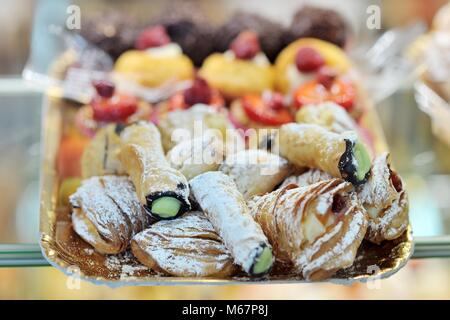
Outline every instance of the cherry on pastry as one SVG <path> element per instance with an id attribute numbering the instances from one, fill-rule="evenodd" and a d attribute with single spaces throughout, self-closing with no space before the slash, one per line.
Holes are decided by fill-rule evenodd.
<path id="1" fill-rule="evenodd" d="M 210 104 L 212 96 L 211 89 L 208 84 L 204 79 L 200 77 L 196 77 L 191 87 L 185 90 L 183 94 L 185 103 L 190 106 L 199 103 L 206 104 Z"/>
<path id="2" fill-rule="evenodd" d="M 316 71 L 325 64 L 325 60 L 323 56 L 315 49 L 311 47 L 301 47 L 298 51 L 295 57 L 295 62 L 297 69 L 301 72 L 307 73 Z"/>
<path id="3" fill-rule="evenodd" d="M 255 32 L 251 31 L 242 31 L 237 37 L 230 45 L 230 48 L 233 52 L 236 58 L 244 60 L 249 60 L 255 57 L 261 50 L 259 41 L 258 36 Z"/>
<path id="4" fill-rule="evenodd" d="M 115 87 L 114 83 L 108 80 L 94 80 L 92 83 L 96 91 L 99 96 L 105 98 L 109 98 L 113 96 L 115 91 Z"/>
<path id="5" fill-rule="evenodd" d="M 183 91 L 176 92 L 168 101 L 168 110 L 171 111 L 182 109 L 187 109 L 194 105 L 199 103 L 203 104 L 207 104 L 216 109 L 220 109 L 225 105 L 225 101 L 219 92 L 215 89 L 210 87 L 206 80 L 202 78 L 197 76 L 192 83 L 191 87 L 188 88 Z"/>
<path id="6" fill-rule="evenodd" d="M 164 26 L 158 25 L 156 26 L 150 27 L 142 31 L 138 37 L 135 43 L 135 48 L 139 50 L 144 50 L 149 48 L 160 47 L 169 44 L 171 41 L 170 37 L 167 32 Z"/>

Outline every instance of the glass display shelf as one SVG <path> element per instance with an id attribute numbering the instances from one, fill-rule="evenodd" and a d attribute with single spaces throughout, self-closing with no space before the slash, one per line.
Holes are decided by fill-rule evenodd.
<path id="1" fill-rule="evenodd" d="M 2 78 L 0 82 L 0 193 L 2 197 L 0 204 L 0 267 L 16 267 L 49 266 L 42 254 L 38 243 L 39 235 L 39 190 L 40 140 L 42 94 L 24 83 L 18 78 Z M 450 258 L 450 182 L 450 148 L 433 136 L 429 117 L 418 109 L 411 90 L 404 90 L 397 93 L 377 106 L 378 111 L 395 167 L 405 179 L 410 197 L 410 218 L 414 234 L 415 249 L 413 258 Z"/>

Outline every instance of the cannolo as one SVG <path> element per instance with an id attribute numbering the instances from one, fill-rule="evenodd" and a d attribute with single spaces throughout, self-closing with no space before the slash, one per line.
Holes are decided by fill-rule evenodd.
<path id="1" fill-rule="evenodd" d="M 81 162 L 82 176 L 84 178 L 88 178 L 93 176 L 114 175 L 119 175 L 124 174 L 124 171 L 118 157 L 120 151 L 121 143 L 120 137 L 118 134 L 118 130 L 122 127 L 119 125 L 111 124 L 99 130 L 94 137 L 88 144 L 83 153 Z"/>
<path id="2" fill-rule="evenodd" d="M 273 263 L 272 249 L 260 226 L 254 221 L 250 214 L 244 198 L 238 190 L 236 185 L 230 177 L 220 172 L 207 172 L 196 177 L 190 181 L 191 189 L 196 200 L 205 213 L 206 217 L 210 220 L 215 229 L 221 237 L 234 259 L 236 264 L 240 265 L 246 273 L 252 276 L 263 276 L 269 272 Z"/>
<path id="3" fill-rule="evenodd" d="M 136 235 L 133 239 L 131 243 L 132 252 L 141 263 L 156 271 L 175 276 L 186 277 L 227 277 L 234 273 L 236 267 L 233 263 L 233 259 L 220 238 L 207 218 L 200 212 L 189 212 L 178 219 L 158 222 L 153 225 L 148 229 Z"/>
<path id="4" fill-rule="evenodd" d="M 279 147 L 280 155 L 296 166 L 314 168 L 324 171 L 337 178 L 342 178 L 356 185 L 359 185 L 365 182 L 369 176 L 371 164 L 370 157 L 364 145 L 358 139 L 355 132 L 346 132 L 342 134 L 337 134 L 317 125 L 311 124 L 300 124 L 292 123 L 281 126 L 279 134 Z"/>
<path id="5" fill-rule="evenodd" d="M 216 171 L 219 167 L 223 160 L 223 145 L 221 137 L 213 131 L 208 131 L 202 136 L 184 141 L 181 142 L 171 149 L 167 155 L 167 159 L 172 167 L 178 170 L 189 180 L 202 173 L 210 171 Z"/>
<path id="6" fill-rule="evenodd" d="M 172 219 L 191 209 L 188 198 L 189 194 L 189 187 L 186 178 L 177 170 L 171 167 L 165 157 L 161 143 L 161 139 L 159 131 L 153 124 L 145 122 L 139 122 L 123 129 L 121 136 L 123 144 L 119 156 L 121 162 L 123 167 L 133 182 L 136 189 L 139 200 L 150 215 L 157 219 Z"/>
<path id="7" fill-rule="evenodd" d="M 405 231 L 408 226 L 408 215 L 409 209 L 408 196 L 401 178 L 395 171 L 391 169 L 390 158 L 388 153 L 384 153 L 375 158 L 369 179 L 366 183 L 358 188 L 358 197 L 362 204 L 366 209 L 369 216 L 369 226 L 366 238 L 372 242 L 379 243 L 385 240 L 391 240 L 399 237 Z"/>
<path id="8" fill-rule="evenodd" d="M 344 108 L 332 102 L 325 102 L 317 105 L 307 105 L 303 107 L 297 112 L 295 117 L 297 123 L 303 123 L 316 124 L 336 133 L 342 133 L 346 131 L 357 131 L 357 124 Z"/>
<path id="9" fill-rule="evenodd" d="M 83 181 L 81 186 L 77 190 L 69 199 L 73 209 L 72 214 L 72 222 L 75 232 L 84 240 L 94 247 L 96 251 L 102 254 L 116 254 L 122 252 L 127 249 L 132 237 L 143 230 L 148 226 L 148 217 L 138 201 L 134 187 L 132 183 L 127 177 L 107 176 L 101 177 L 92 177 Z"/>
<path id="10" fill-rule="evenodd" d="M 254 198 L 249 204 L 252 215 L 261 226 L 272 245 L 275 255 L 280 263 L 292 267 L 294 271 L 300 274 L 307 280 L 319 280 L 329 278 L 337 271 L 352 265 L 358 248 L 363 240 L 368 225 L 366 211 L 360 206 L 351 184 L 340 179 L 334 179 L 301 188 L 291 184 L 266 195 Z"/>
<path id="11" fill-rule="evenodd" d="M 289 173 L 289 165 L 287 161 L 279 156 L 260 149 L 251 149 L 249 150 L 244 150 L 228 156 L 225 161 L 220 167 L 220 171 L 230 176 L 236 184 L 238 189 L 243 195 L 246 200 L 256 195 L 260 195 L 269 192 L 273 191 L 276 186 L 283 181 Z"/>

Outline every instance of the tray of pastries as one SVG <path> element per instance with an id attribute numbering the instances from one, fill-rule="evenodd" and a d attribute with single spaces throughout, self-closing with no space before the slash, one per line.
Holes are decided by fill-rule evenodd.
<path id="1" fill-rule="evenodd" d="M 115 47 L 113 69 L 92 80 L 92 98 L 84 104 L 57 98 L 47 98 L 43 114 L 43 150 L 41 186 L 40 246 L 49 263 L 68 274 L 77 274 L 85 280 L 112 286 L 175 284 L 288 283 L 319 281 L 346 283 L 387 277 L 404 266 L 413 252 L 412 233 L 408 217 L 408 196 L 405 184 L 392 165 L 376 112 L 353 63 L 344 49 L 345 33 L 334 36 L 327 31 L 342 23 L 336 13 L 308 7 L 295 16 L 285 44 L 273 39 L 267 33 L 282 27 L 261 18 L 238 13 L 225 24 L 221 37 L 223 48 L 201 56 L 173 33 L 176 20 L 158 22 L 141 29 L 121 52 Z M 142 88 L 165 92 L 160 99 L 145 99 L 116 85 L 117 78 Z M 193 26 L 190 36 L 195 44 L 205 40 L 199 30 Z M 314 30 L 300 29 L 302 19 L 311 19 Z M 321 17 L 330 17 L 322 29 L 317 29 Z"/>

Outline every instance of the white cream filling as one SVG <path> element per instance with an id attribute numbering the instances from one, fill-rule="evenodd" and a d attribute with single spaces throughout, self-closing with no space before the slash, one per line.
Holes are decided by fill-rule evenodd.
<path id="1" fill-rule="evenodd" d="M 315 77 L 315 73 L 311 72 L 312 73 L 303 73 L 298 70 L 295 64 L 289 64 L 286 70 L 286 75 L 289 81 L 290 85 L 290 90 L 294 90 L 298 88 L 301 85 L 305 83 L 314 79 Z"/>
<path id="2" fill-rule="evenodd" d="M 303 229 L 305 237 L 308 243 L 312 243 L 312 242 L 326 231 L 325 227 L 323 225 L 318 219 L 315 214 L 311 213 L 306 216 L 306 217 L 303 224 Z"/>
<path id="3" fill-rule="evenodd" d="M 250 61 L 251 61 L 255 64 L 261 67 L 266 67 L 270 65 L 270 62 L 267 57 L 263 52 L 260 52 L 254 56 Z M 228 50 L 223 53 L 224 57 L 229 60 L 232 61 L 236 59 L 236 57 L 233 51 L 232 50 Z"/>
<path id="4" fill-rule="evenodd" d="M 154 57 L 162 58 L 175 57 L 182 55 L 182 50 L 180 46 L 178 44 L 174 43 L 170 43 L 168 44 L 163 46 L 151 48 L 146 49 L 146 53 L 151 56 Z"/>

